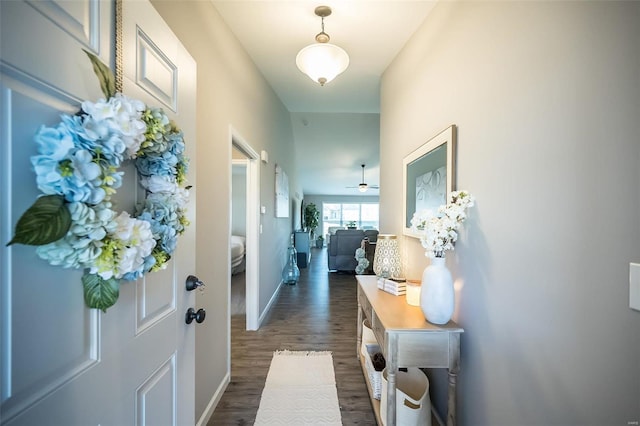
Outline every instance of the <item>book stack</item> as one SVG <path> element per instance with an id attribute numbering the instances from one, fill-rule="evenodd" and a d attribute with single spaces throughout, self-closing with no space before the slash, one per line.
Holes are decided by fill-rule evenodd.
<path id="1" fill-rule="evenodd" d="M 388 293 L 398 296 L 406 294 L 406 284 L 404 279 L 398 278 L 389 279 L 385 278 L 379 277 L 377 283 L 378 288 Z"/>

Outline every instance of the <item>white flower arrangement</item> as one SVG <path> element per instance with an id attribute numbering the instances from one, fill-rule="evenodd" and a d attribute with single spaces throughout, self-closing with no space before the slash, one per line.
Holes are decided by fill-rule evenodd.
<path id="1" fill-rule="evenodd" d="M 422 246 L 426 249 L 425 255 L 431 258 L 438 257 L 444 257 L 444 252 L 448 250 L 454 250 L 454 245 L 458 237 L 458 229 L 466 218 L 466 209 L 473 206 L 475 199 L 468 191 L 456 191 L 451 193 L 451 199 L 450 203 L 440 206 L 437 212 L 430 210 L 423 210 L 414 213 L 411 222 L 411 228 L 413 232 L 419 235 Z"/>
<path id="2" fill-rule="evenodd" d="M 134 280 L 149 272 L 165 268 L 177 244 L 177 237 L 183 233 L 188 223 L 184 212 L 188 199 L 188 188 L 184 188 L 188 164 L 182 132 L 173 124 L 161 109 L 148 107 L 142 102 L 115 92 L 114 78 L 110 70 L 95 56 L 87 52 L 106 98 L 96 102 L 84 101 L 79 113 L 73 116 L 63 115 L 57 127 L 41 127 L 34 138 L 38 146 L 38 153 L 31 158 L 38 188 L 43 193 L 18 221 L 14 237 L 8 244 L 18 243 L 38 246 L 35 253 L 52 265 L 86 270 L 82 278 L 86 305 L 105 311 L 118 300 L 120 279 Z M 146 199 L 136 207 L 135 218 L 126 212 L 116 213 L 112 208 L 111 198 L 122 183 L 121 164 L 128 160 L 135 161 L 139 183 L 145 190 Z"/>

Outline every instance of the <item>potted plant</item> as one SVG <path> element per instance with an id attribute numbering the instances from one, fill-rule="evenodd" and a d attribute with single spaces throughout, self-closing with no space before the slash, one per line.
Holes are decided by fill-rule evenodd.
<path id="1" fill-rule="evenodd" d="M 313 239 L 315 233 L 315 229 L 317 228 L 319 221 L 319 216 L 320 212 L 319 211 L 314 203 L 310 203 L 305 206 L 304 213 L 304 222 L 303 224 L 306 231 L 311 232 L 311 238 Z"/>
<path id="2" fill-rule="evenodd" d="M 350 229 L 356 229 L 357 226 L 356 221 L 349 221 L 347 224 L 347 228 Z"/>
<path id="3" fill-rule="evenodd" d="M 321 235 L 316 238 L 316 248 L 323 248 L 324 244 L 324 239 L 322 235 Z"/>

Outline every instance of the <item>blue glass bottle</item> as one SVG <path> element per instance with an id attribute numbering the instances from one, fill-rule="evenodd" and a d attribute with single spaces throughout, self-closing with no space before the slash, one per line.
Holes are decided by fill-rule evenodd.
<path id="1" fill-rule="evenodd" d="M 290 245 L 287 250 L 287 262 L 283 269 L 282 273 L 282 277 L 283 283 L 290 285 L 295 285 L 299 279 L 300 273 L 299 269 L 297 265 L 297 252 L 294 246 L 293 236 L 292 234 Z"/>

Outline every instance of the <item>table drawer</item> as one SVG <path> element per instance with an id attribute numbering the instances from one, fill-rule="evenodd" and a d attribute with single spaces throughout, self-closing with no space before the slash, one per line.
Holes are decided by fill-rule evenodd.
<path id="1" fill-rule="evenodd" d="M 449 348 L 450 334 L 445 332 L 437 332 L 420 334 L 412 333 L 404 333 L 400 332 L 397 336 L 398 358 L 398 365 L 405 367 L 449 368 L 449 359 L 450 361 Z"/>
<path id="2" fill-rule="evenodd" d="M 358 290 L 358 301 L 366 319 L 369 319 L 370 322 L 372 322 L 372 308 L 370 303 L 366 296 L 360 288 Z"/>
<path id="3" fill-rule="evenodd" d="M 379 344 L 384 348 L 386 347 L 385 330 L 381 322 L 377 316 L 375 312 L 373 312 L 371 322 L 372 330 Z"/>

